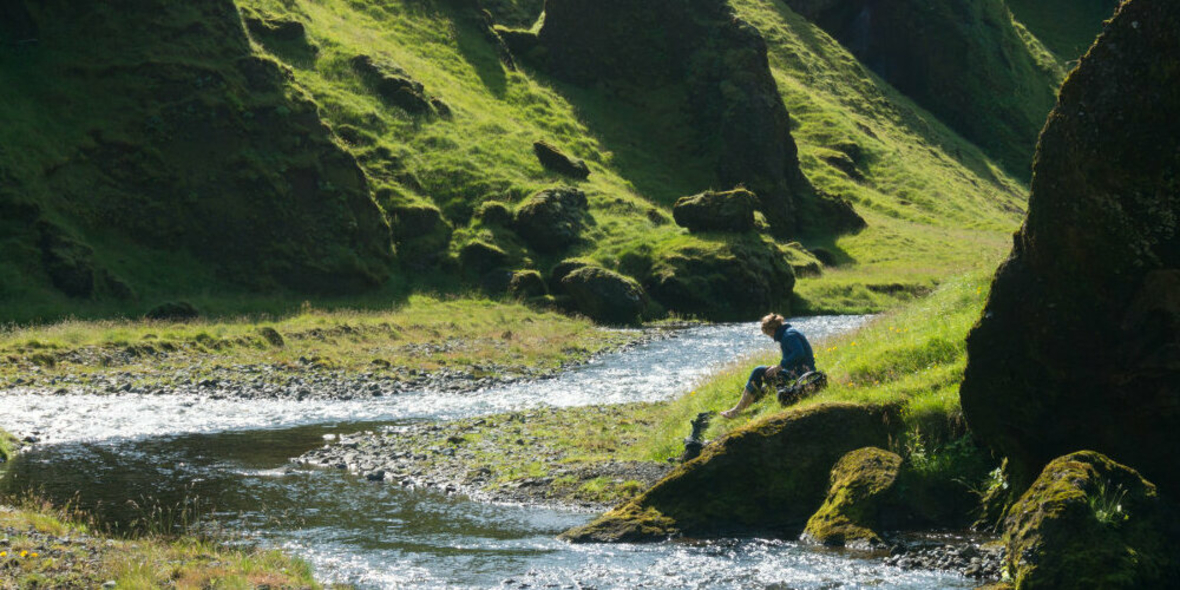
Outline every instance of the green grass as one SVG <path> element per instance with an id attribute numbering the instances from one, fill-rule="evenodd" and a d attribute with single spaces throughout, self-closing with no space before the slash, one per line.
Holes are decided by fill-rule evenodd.
<path id="1" fill-rule="evenodd" d="M 552 369 L 634 339 L 635 333 L 599 330 L 590 321 L 532 309 L 522 305 L 477 298 L 443 299 L 413 295 L 405 304 L 380 310 L 322 310 L 309 306 L 295 314 L 282 317 L 259 316 L 185 323 L 146 321 L 68 321 L 45 326 L 0 330 L 0 380 L 29 376 L 34 365 L 42 375 L 71 374 L 98 375 L 108 371 L 133 371 L 145 379 L 164 378 L 177 369 L 201 365 L 268 364 L 293 367 L 303 359 L 314 359 L 317 365 L 350 371 L 379 373 L 391 367 L 408 366 L 421 370 L 494 363 L 505 367 Z M 283 340 L 277 347 L 264 336 L 263 328 L 276 331 Z M 422 348 L 425 343 L 450 343 L 447 347 Z"/>
<path id="2" fill-rule="evenodd" d="M 342 136 L 351 128 L 355 144 L 336 138 L 337 146 L 356 155 L 383 211 L 414 203 L 439 207 L 456 231 L 450 253 L 469 240 L 484 240 L 506 250 L 517 267 L 547 271 L 559 258 L 581 256 L 632 274 L 627 262 L 686 245 L 715 250 L 724 237 L 690 235 L 673 224 L 652 221 L 650 210 L 670 221 L 670 205 L 677 197 L 717 186 L 710 166 L 702 165 L 673 92 L 635 90 L 630 101 L 598 88 L 579 88 L 554 80 L 526 63 L 515 72 L 505 67 L 475 21 L 455 3 L 438 0 L 399 4 L 340 0 L 236 0 L 241 9 L 272 19 L 299 20 L 315 49 L 255 38 L 248 51 L 288 66 L 294 78 L 281 100 L 313 103 L 319 117 Z M 837 42 L 775 0 L 735 0 L 737 12 L 760 29 L 769 42 L 771 66 L 791 115 L 803 169 L 818 189 L 850 199 L 870 225 L 857 235 L 834 236 L 805 231 L 802 245 L 829 249 L 842 263 L 841 270 L 799 282 L 797 308 L 812 312 L 881 310 L 912 299 L 948 276 L 971 266 L 979 251 L 1000 252 L 1022 216 L 1026 189 L 979 150 L 864 68 Z M 71 299 L 44 285 L 45 278 L 26 266 L 40 257 L 23 232 L 14 230 L 0 247 L 0 317 L 25 324 L 68 317 L 101 318 L 138 315 L 161 301 L 186 298 L 213 317 L 293 313 L 307 297 L 284 287 L 244 288 L 192 253 L 145 247 L 83 213 L 71 214 L 47 194 L 28 192 L 54 213 L 53 220 L 93 244 L 96 263 L 129 281 L 138 296 L 131 300 Z M 147 142 L 110 113 L 135 112 L 119 100 L 118 77 L 109 78 L 101 101 L 63 117 L 39 109 L 47 94 L 94 96 L 83 80 L 44 86 L 33 73 L 52 64 L 8 60 L 0 66 L 30 84 L 0 88 L 0 99 L 18 124 L 6 127 L 3 158 L 13 158 L 31 179 L 46 163 L 71 160 L 75 148 L 92 144 L 85 129 L 109 129 L 132 144 Z M 593 176 L 579 185 L 589 193 L 594 222 L 583 245 L 559 256 L 541 256 L 522 248 L 510 233 L 472 221 L 471 214 L 485 201 L 516 204 L 539 189 L 566 181 L 541 168 L 530 148 L 540 138 L 589 163 Z M 382 102 L 354 73 L 348 60 L 362 53 L 398 65 L 454 110 L 453 120 L 415 118 Z M 461 292 L 453 267 L 423 273 L 394 270 L 388 282 L 365 295 L 311 298 L 316 308 L 381 308 L 421 291 Z M 535 1 L 504 1 L 492 8 L 510 24 L 537 9 Z M 855 150 L 863 180 L 851 179 L 824 159 Z M 66 46 L 37 59 L 62 61 L 74 58 L 79 48 Z M 286 156 L 254 154 L 280 164 Z M 86 67 L 100 67 L 103 60 L 86 58 Z M 201 67 L 225 67 L 203 57 Z"/>
<path id="3" fill-rule="evenodd" d="M 829 375 L 829 388 L 799 403 L 800 408 L 830 401 L 843 401 L 902 405 L 907 432 L 919 437 L 929 453 L 950 443 L 965 431 L 957 390 L 966 364 L 965 337 L 978 318 L 987 295 L 991 277 L 991 269 L 982 269 L 948 280 L 930 296 L 880 317 L 853 334 L 813 343 L 819 367 Z M 653 410 L 655 424 L 648 435 L 625 449 L 624 456 L 639 460 L 661 460 L 680 453 L 690 420 L 702 411 L 727 409 L 737 402 L 752 366 L 775 363 L 778 359 L 767 356 L 743 359 L 704 382 L 687 395 Z M 783 411 L 769 394 L 736 420 L 714 419 L 706 435 L 713 439 L 748 423 Z"/>
<path id="4" fill-rule="evenodd" d="M 147 535 L 129 539 L 106 536 L 89 525 L 85 515 L 39 501 L 23 499 L 10 506 L 11 498 L 0 506 L 0 526 L 8 529 L 9 545 L 0 548 L 0 586 L 19 588 L 95 588 L 113 580 L 119 590 L 143 590 L 161 588 L 197 589 L 216 588 L 232 589 L 277 588 L 318 589 L 322 587 L 315 579 L 308 563 L 277 551 L 232 547 L 213 540 L 183 535 Z M 42 535 L 67 536 L 80 540 L 88 536 L 88 540 L 72 544 L 46 543 Z"/>
<path id="5" fill-rule="evenodd" d="M 13 455 L 19 445 L 19 441 L 13 435 L 2 429 L 0 429 L 0 463 L 7 462 Z"/>

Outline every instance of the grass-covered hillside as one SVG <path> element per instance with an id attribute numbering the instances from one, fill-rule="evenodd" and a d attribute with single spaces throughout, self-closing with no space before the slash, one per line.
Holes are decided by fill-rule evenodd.
<path id="1" fill-rule="evenodd" d="M 383 307 L 418 290 L 503 292 L 510 272 L 535 268 L 548 285 L 526 292 L 546 305 L 570 306 L 551 269 L 569 258 L 619 272 L 649 291 L 699 294 L 692 306 L 662 295 L 644 313 L 727 309 L 726 318 L 771 308 L 816 311 L 874 310 L 930 290 L 941 278 L 972 264 L 980 251 L 1002 252 L 1022 213 L 1026 187 L 987 155 L 862 65 L 844 46 L 777 0 L 733 0 L 730 5 L 766 39 L 771 72 L 787 109 L 801 170 L 813 195 L 850 201 L 868 227 L 852 234 L 810 224 L 773 238 L 762 211 L 754 233 L 691 233 L 671 220 L 675 199 L 709 189 L 728 190 L 700 137 L 672 90 L 624 88 L 609 81 L 582 86 L 551 75 L 542 56 L 510 50 L 493 25 L 533 30 L 540 1 L 508 0 L 466 1 L 222 0 L 192 5 L 143 0 L 132 10 L 18 1 L 0 26 L 0 110 L 6 120 L 0 138 L 0 319 L 23 323 L 64 317 L 139 315 L 164 301 L 187 300 L 212 314 L 292 311 L 310 297 L 325 306 Z M 556 248 L 543 247 L 520 229 L 519 212 L 540 190 L 573 185 L 586 194 L 587 210 L 566 219 L 575 237 Z M 590 177 L 581 180 L 544 168 L 533 150 L 540 140 L 587 164 Z M 756 305 L 740 307 L 747 293 L 731 287 L 793 272 L 797 278 L 760 283 Z"/>

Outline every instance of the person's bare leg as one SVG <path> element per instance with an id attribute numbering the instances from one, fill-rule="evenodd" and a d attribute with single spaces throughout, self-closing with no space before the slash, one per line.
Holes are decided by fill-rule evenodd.
<path id="1" fill-rule="evenodd" d="M 736 406 L 726 411 L 721 412 L 720 415 L 725 418 L 730 419 L 734 418 L 754 402 L 754 395 L 749 389 L 745 389 Z"/>

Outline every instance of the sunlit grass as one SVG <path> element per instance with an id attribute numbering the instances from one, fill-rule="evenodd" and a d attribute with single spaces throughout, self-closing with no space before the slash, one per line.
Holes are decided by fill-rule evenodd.
<path id="1" fill-rule="evenodd" d="M 829 376 L 829 387 L 813 397 L 799 402 L 800 407 L 833 401 L 902 405 L 907 428 L 935 436 L 948 430 L 948 423 L 962 420 L 957 391 L 966 361 L 965 337 L 978 318 L 989 289 L 991 272 L 977 271 L 948 280 L 928 297 L 878 318 L 856 332 L 813 343 L 818 364 Z M 721 411 L 735 405 L 753 365 L 776 363 L 777 358 L 760 355 L 736 362 L 683 397 L 653 410 L 654 425 L 647 436 L 625 450 L 630 458 L 656 461 L 680 454 L 689 421 L 701 411 Z M 710 438 L 721 436 L 739 426 L 783 411 L 769 394 L 733 422 L 715 417 L 706 435 Z"/>

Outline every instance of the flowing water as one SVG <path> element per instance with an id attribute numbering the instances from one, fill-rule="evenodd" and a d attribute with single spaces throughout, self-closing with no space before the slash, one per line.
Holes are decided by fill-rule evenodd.
<path id="1" fill-rule="evenodd" d="M 699 326 L 679 331 L 675 336 L 605 356 L 555 378 L 468 394 L 419 393 L 347 402 L 210 400 L 169 396 L 46 396 L 13 390 L 0 395 L 0 425 L 17 433 L 39 432 L 44 442 L 12 463 L 0 483 L 2 491 L 35 490 L 60 502 L 71 499 L 116 525 L 133 521 L 152 503 L 168 506 L 192 497 L 211 501 L 217 521 L 235 535 L 289 551 L 310 561 L 324 581 L 354 583 L 364 588 L 448 587 L 573 588 L 972 588 L 972 582 L 957 575 L 935 572 L 904 572 L 875 560 L 773 540 L 730 540 L 639 545 L 570 545 L 553 539 L 560 531 L 587 522 L 593 515 L 570 510 L 480 503 L 440 493 L 371 483 L 341 472 L 299 468 L 287 460 L 322 444 L 324 435 L 375 429 L 383 425 L 454 418 L 546 405 L 569 406 L 669 399 L 688 391 L 694 383 L 736 358 L 759 351 L 774 354 L 775 346 L 753 324 Z M 865 317 L 804 318 L 795 322 L 813 341 L 857 327 Z"/>

